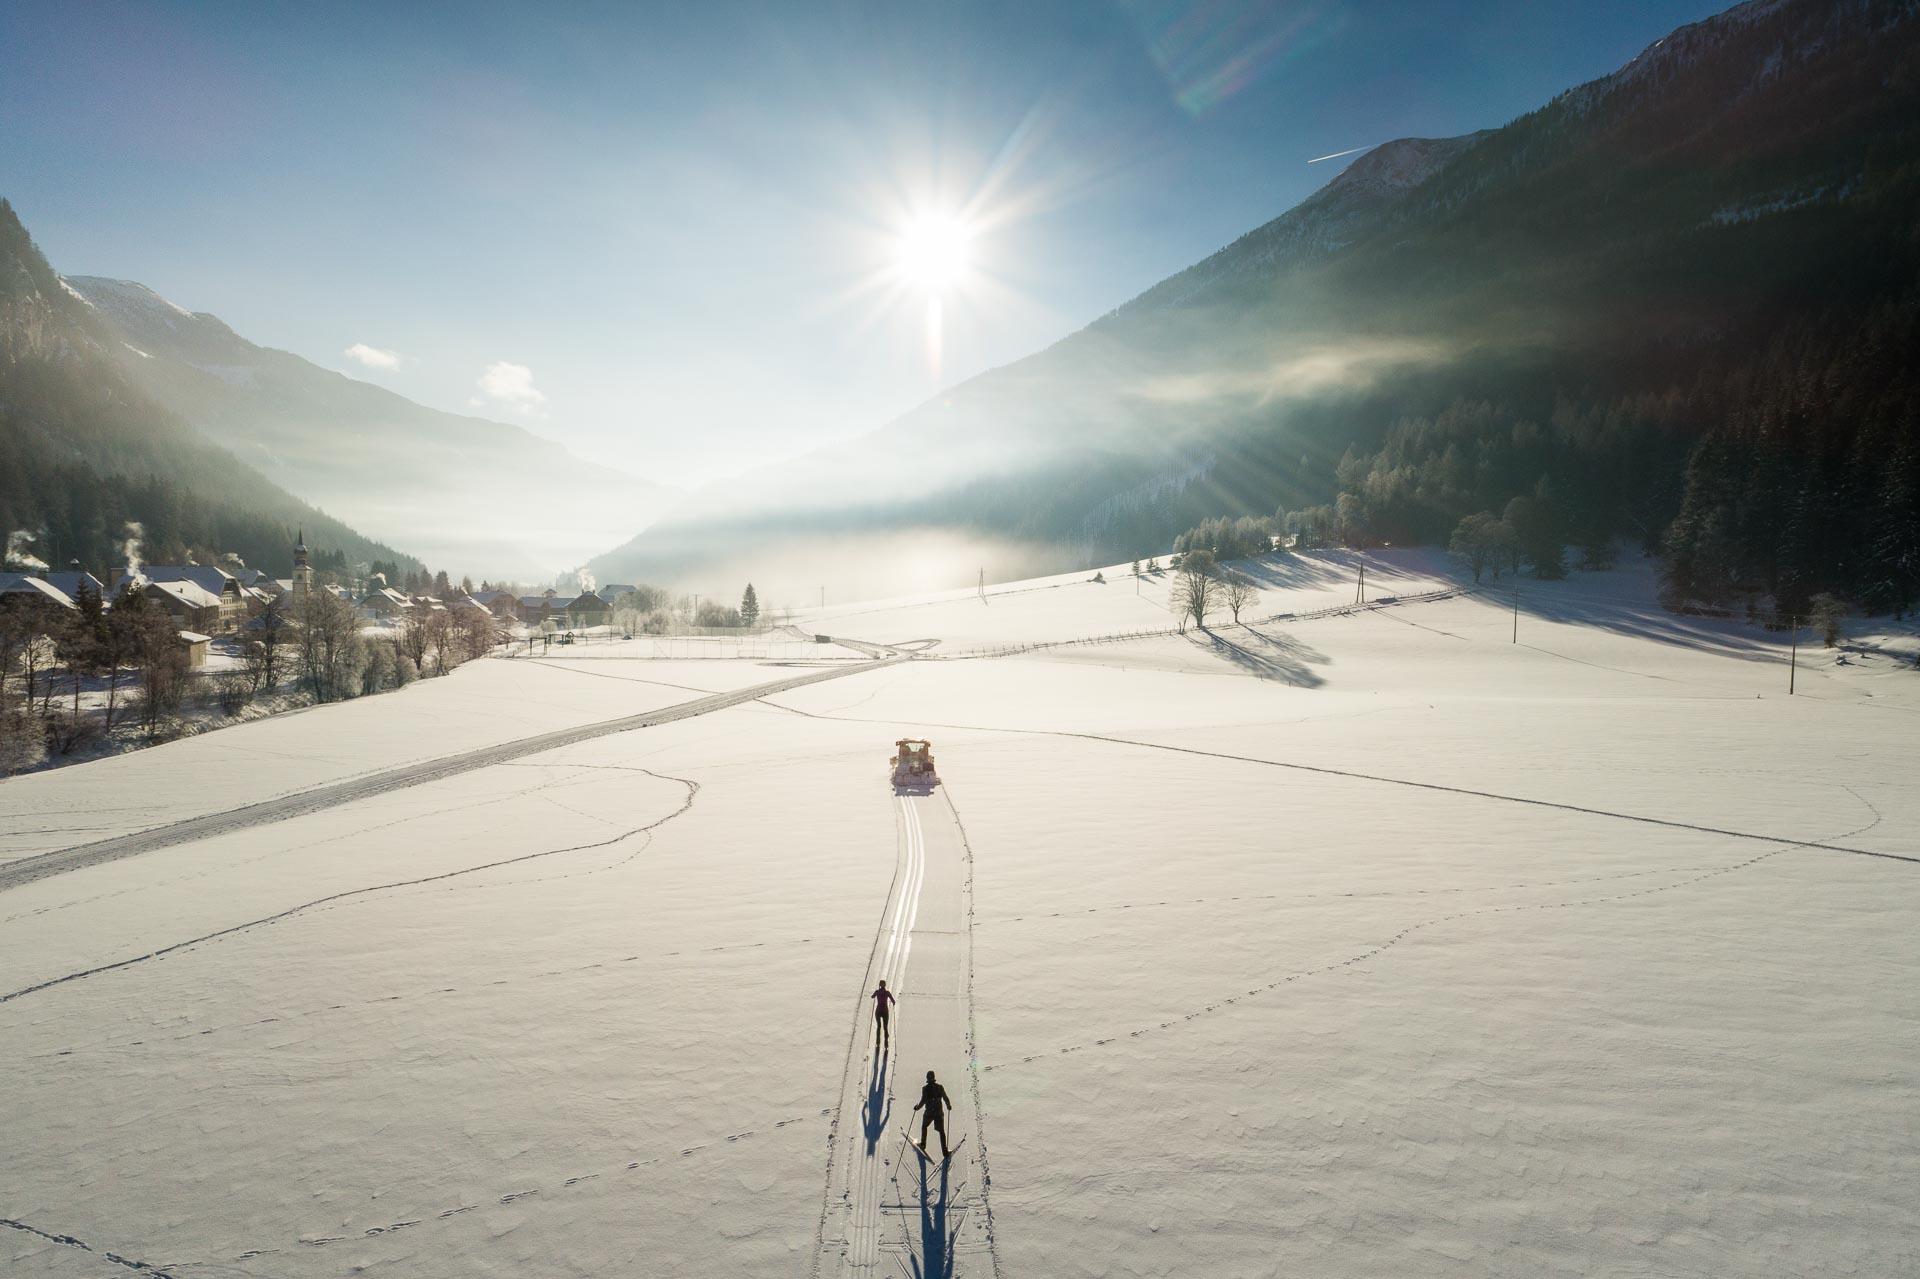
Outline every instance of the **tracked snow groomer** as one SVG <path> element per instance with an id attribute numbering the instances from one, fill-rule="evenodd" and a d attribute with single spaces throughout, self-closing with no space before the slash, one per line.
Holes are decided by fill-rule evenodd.
<path id="1" fill-rule="evenodd" d="M 929 741 L 916 739 L 902 739 L 896 742 L 896 754 L 890 761 L 892 783 L 896 792 L 918 791 L 929 793 L 938 782 Z"/>

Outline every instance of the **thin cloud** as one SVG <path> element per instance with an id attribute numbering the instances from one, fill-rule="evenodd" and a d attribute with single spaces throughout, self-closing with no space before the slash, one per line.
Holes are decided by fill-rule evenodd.
<path id="1" fill-rule="evenodd" d="M 1368 144 L 1368 145 L 1349 149 L 1310 159 L 1305 163 L 1314 164 L 1327 160 L 1340 158 L 1373 149 L 1380 144 Z"/>
<path id="2" fill-rule="evenodd" d="M 400 366 L 402 358 L 398 352 L 377 348 L 365 343 L 356 343 L 346 348 L 343 354 L 348 358 L 366 367 L 386 371 L 396 370 Z"/>
<path id="3" fill-rule="evenodd" d="M 505 406 L 521 412 L 533 412 L 545 403 L 547 397 L 533 385 L 533 371 L 527 366 L 506 361 L 496 361 L 487 366 L 476 383 L 480 396 L 470 403 L 491 403 Z"/>

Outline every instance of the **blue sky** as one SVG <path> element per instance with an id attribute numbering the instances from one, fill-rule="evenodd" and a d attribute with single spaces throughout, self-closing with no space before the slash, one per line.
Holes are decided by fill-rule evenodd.
<path id="1" fill-rule="evenodd" d="M 190 309 L 213 311 L 245 336 L 441 407 L 519 422 L 594 458 L 672 483 L 697 484 L 875 428 L 952 382 L 1038 350 L 1296 203 L 1344 164 L 1309 158 L 1402 136 L 1444 136 L 1504 123 L 1723 5 L 1671 0 L 1596 5 L 1587 0 L 1256 3 L 1250 0 L 999 3 L 426 5 L 10 3 L 0 13 L 0 184 L 58 270 L 138 279 Z M 915 209 L 968 211 L 970 282 L 941 295 L 940 343 L 930 349 L 926 291 L 893 280 L 902 221 Z M 384 368 L 348 356 L 350 347 L 394 356 Z"/>

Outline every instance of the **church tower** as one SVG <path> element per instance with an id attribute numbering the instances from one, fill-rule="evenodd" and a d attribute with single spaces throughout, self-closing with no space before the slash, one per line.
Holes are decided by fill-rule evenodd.
<path id="1" fill-rule="evenodd" d="M 299 533 L 294 552 L 294 562 L 291 592 L 293 605 L 297 609 L 304 607 L 311 595 L 313 587 L 313 571 L 309 564 L 307 547 L 304 541 L 303 527 Z"/>

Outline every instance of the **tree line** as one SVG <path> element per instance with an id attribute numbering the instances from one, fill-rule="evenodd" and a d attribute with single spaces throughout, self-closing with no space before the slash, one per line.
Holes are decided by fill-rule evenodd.
<path id="1" fill-rule="evenodd" d="M 352 603 L 319 589 L 297 606 L 285 595 L 268 602 L 238 637 L 238 661 L 229 669 L 195 677 L 172 615 L 141 592 L 128 592 L 108 607 L 99 594 L 83 586 L 72 610 L 52 614 L 27 595 L 0 595 L 0 776 L 34 766 L 48 757 L 71 757 L 127 733 L 150 742 L 177 735 L 195 712 L 238 716 L 259 699 L 273 697 L 276 705 L 333 702 L 396 689 L 488 653 L 498 640 L 492 619 L 477 609 L 417 610 L 392 637 L 364 634 Z"/>

